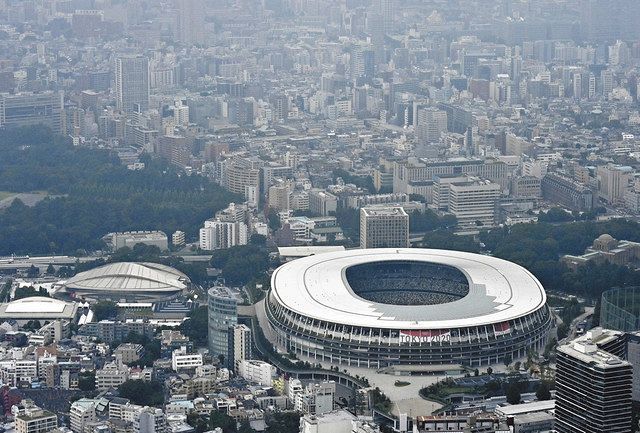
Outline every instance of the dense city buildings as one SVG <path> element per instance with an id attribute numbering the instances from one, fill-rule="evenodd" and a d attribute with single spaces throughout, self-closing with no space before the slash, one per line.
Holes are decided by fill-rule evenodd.
<path id="1" fill-rule="evenodd" d="M 508 432 L 639 431 L 640 375 L 637 370 L 640 351 L 640 2 L 629 0 L 0 0 L 0 365 L 2 428 L 6 433 L 253 433 Z"/>

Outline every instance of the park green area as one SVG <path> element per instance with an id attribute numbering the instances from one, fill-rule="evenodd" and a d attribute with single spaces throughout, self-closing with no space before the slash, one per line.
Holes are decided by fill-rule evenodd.
<path id="1" fill-rule="evenodd" d="M 238 198 L 203 177 L 197 175 L 187 176 L 160 160 L 145 159 L 146 169 L 139 171 L 128 170 L 111 150 L 73 147 L 66 139 L 56 136 L 42 126 L 3 131 L 0 135 L 0 191 L 16 193 L 47 190 L 51 195 L 65 195 L 57 198 L 47 198 L 29 208 L 17 200 L 0 213 L 0 254 L 72 254 L 79 250 L 94 250 L 102 247 L 101 237 L 109 232 L 129 230 L 162 230 L 169 234 L 176 230 L 184 230 L 190 239 L 194 239 L 203 221 Z"/>

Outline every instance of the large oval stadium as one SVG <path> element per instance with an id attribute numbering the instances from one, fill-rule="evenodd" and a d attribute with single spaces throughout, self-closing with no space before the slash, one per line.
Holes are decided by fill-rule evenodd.
<path id="1" fill-rule="evenodd" d="M 321 362 L 371 368 L 380 368 L 400 364 L 480 366 L 501 363 L 507 355 L 513 359 L 525 356 L 529 350 L 542 350 L 552 323 L 543 287 L 533 275 L 519 265 L 489 256 L 453 251 L 426 249 L 370 249 L 334 252 L 298 259 L 283 265 L 274 272 L 265 307 L 273 342 L 287 351 Z"/>

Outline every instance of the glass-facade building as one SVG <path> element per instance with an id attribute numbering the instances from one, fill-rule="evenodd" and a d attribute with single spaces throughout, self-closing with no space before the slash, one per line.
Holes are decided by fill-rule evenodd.
<path id="1" fill-rule="evenodd" d="M 224 287 L 214 287 L 208 290 L 208 340 L 210 353 L 214 358 L 223 355 L 225 365 L 230 360 L 229 351 L 229 341 L 230 337 L 229 333 L 234 331 L 232 329 L 237 323 L 237 299 L 232 291 Z"/>
<path id="2" fill-rule="evenodd" d="M 600 326 L 606 329 L 611 329 L 626 332 L 632 332 L 640 330 L 640 287 L 632 287 L 628 288 L 617 288 L 609 290 L 603 293 L 601 299 Z"/>

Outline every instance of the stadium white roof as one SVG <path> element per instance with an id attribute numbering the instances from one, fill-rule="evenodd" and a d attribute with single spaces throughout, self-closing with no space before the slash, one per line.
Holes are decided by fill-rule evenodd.
<path id="1" fill-rule="evenodd" d="M 272 292 L 281 304 L 293 311 L 310 318 L 354 326 L 393 329 L 446 329 L 505 322 L 531 313 L 543 307 L 546 302 L 546 294 L 541 284 L 532 274 L 522 267 L 513 263 L 489 256 L 454 251 L 427 249 L 369 249 L 329 253 L 294 260 L 278 268 L 272 276 Z M 360 264 L 384 261 L 417 261 L 452 266 L 464 273 L 469 283 L 469 294 L 458 300 L 449 303 L 436 305 L 394 305 L 371 302 L 357 296 L 351 289 L 345 277 L 346 268 Z"/>
<path id="2" fill-rule="evenodd" d="M 66 288 L 73 290 L 86 290 L 94 292 L 145 292 L 150 291 L 155 292 L 176 291 L 185 289 L 188 277 L 180 272 L 167 266 L 153 263 L 144 263 L 122 262 L 109 264 L 78 274 L 66 281 Z"/>
<path id="3" fill-rule="evenodd" d="M 0 319 L 8 319 L 10 318 L 18 320 L 43 319 L 74 319 L 78 307 L 76 302 L 66 302 L 61 300 L 45 297 L 35 296 L 17 300 L 7 303 L 0 304 Z"/>

